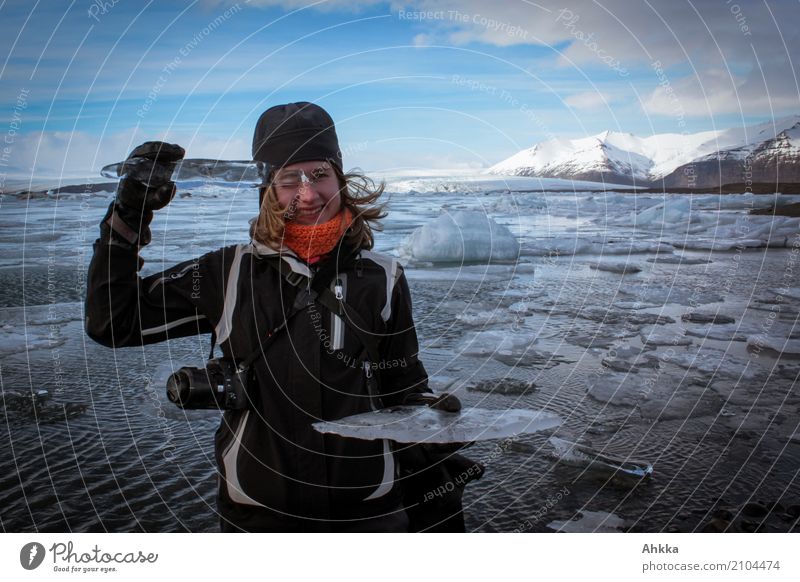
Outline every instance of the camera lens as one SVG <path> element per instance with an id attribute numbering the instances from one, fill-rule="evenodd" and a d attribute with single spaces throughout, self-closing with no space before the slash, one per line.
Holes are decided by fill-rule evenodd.
<path id="1" fill-rule="evenodd" d="M 190 391 L 191 381 L 188 375 L 184 369 L 180 369 L 169 377 L 166 388 L 168 397 L 170 401 L 180 406 L 186 404 Z"/>

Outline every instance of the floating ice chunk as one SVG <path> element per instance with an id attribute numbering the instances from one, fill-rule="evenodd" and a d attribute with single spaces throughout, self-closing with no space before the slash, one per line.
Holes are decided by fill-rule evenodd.
<path id="1" fill-rule="evenodd" d="M 642 343 L 646 345 L 661 346 L 684 346 L 692 344 L 691 338 L 685 337 L 684 333 L 682 329 L 671 329 L 660 326 L 651 326 L 641 331 L 640 336 Z"/>
<path id="2" fill-rule="evenodd" d="M 521 284 L 514 283 L 499 291 L 492 291 L 491 295 L 513 298 L 519 297 L 524 298 L 520 303 L 527 303 L 531 299 L 535 299 L 546 295 L 548 293 L 544 289 L 535 287 L 531 284 Z"/>
<path id="3" fill-rule="evenodd" d="M 592 398 L 605 403 L 620 406 L 635 406 L 653 383 L 658 381 L 658 375 L 652 370 L 638 374 L 608 372 L 599 376 L 588 388 L 588 393 Z"/>
<path id="4" fill-rule="evenodd" d="M 559 462 L 575 466 L 584 467 L 594 471 L 599 471 L 639 478 L 649 477 L 653 471 L 652 464 L 648 462 L 602 453 L 587 446 L 552 436 L 547 440 L 554 449 L 555 455 Z"/>
<path id="5" fill-rule="evenodd" d="M 671 254 L 667 255 L 661 255 L 657 257 L 649 258 L 646 261 L 659 264 L 674 264 L 691 266 L 692 265 L 701 265 L 710 264 L 712 261 L 708 259 L 700 258 L 692 258 L 680 255 Z"/>
<path id="6" fill-rule="evenodd" d="M 755 373 L 751 366 L 749 361 L 744 360 L 720 350 L 704 347 L 698 347 L 698 349 L 669 355 L 669 362 L 690 370 L 711 376 L 726 378 L 749 380 L 755 378 Z"/>
<path id="7" fill-rule="evenodd" d="M 623 528 L 625 524 L 624 520 L 610 513 L 599 511 L 592 511 L 584 510 L 579 512 L 580 518 L 577 520 L 561 521 L 557 520 L 547 524 L 547 527 L 559 532 L 572 533 L 585 533 L 589 532 L 598 533 L 614 533 L 618 532 Z"/>
<path id="8" fill-rule="evenodd" d="M 605 255 L 618 255 L 644 253 L 656 253 L 671 252 L 672 246 L 665 243 L 645 241 L 630 240 L 628 241 L 605 241 L 602 246 L 601 253 Z"/>
<path id="9" fill-rule="evenodd" d="M 646 352 L 652 348 L 646 346 L 642 347 L 627 345 L 628 346 L 614 346 L 602 360 L 601 363 L 604 368 L 620 372 L 638 373 L 639 369 L 648 368 L 654 368 L 658 367 L 658 360 L 650 355 L 646 355 Z"/>
<path id="10" fill-rule="evenodd" d="M 725 324 L 719 325 L 710 324 L 703 326 L 687 326 L 685 331 L 688 336 L 721 341 L 746 341 L 747 337 L 753 333 L 760 331 L 754 326 L 746 326 L 734 324 Z"/>
<path id="11" fill-rule="evenodd" d="M 507 395 L 513 395 L 517 396 L 526 394 L 537 389 L 536 384 L 532 381 L 525 381 L 505 377 L 507 378 L 494 379 L 481 381 L 474 385 L 467 388 L 470 391 Z"/>
<path id="12" fill-rule="evenodd" d="M 719 395 L 703 386 L 699 386 L 687 383 L 670 382 L 661 384 L 654 387 L 639 404 L 639 412 L 642 418 L 661 421 L 672 420 L 685 420 L 701 417 L 715 417 L 722 409 L 724 402 Z"/>
<path id="13" fill-rule="evenodd" d="M 695 311 L 681 315 L 681 320 L 686 322 L 706 324 L 728 324 L 735 323 L 735 318 L 723 314 L 711 313 L 701 313 Z"/>
<path id="14" fill-rule="evenodd" d="M 595 253 L 600 251 L 600 245 L 590 240 L 573 237 L 555 237 L 553 238 L 539 239 L 527 242 L 522 245 L 522 254 L 536 256 L 545 256 L 552 257 L 571 256 L 581 254 Z"/>
<path id="15" fill-rule="evenodd" d="M 458 413 L 450 413 L 432 409 L 426 406 L 399 406 L 350 416 L 337 421 L 319 422 L 312 424 L 318 432 L 365 440 L 388 439 L 404 443 L 424 442 L 429 443 L 459 443 L 506 438 L 522 434 L 529 434 L 558 427 L 562 421 L 557 415 L 542 410 L 524 409 L 491 410 L 475 408 L 465 409 Z"/>
<path id="16" fill-rule="evenodd" d="M 456 319 L 461 323 L 471 326 L 486 326 L 491 324 L 506 323 L 514 323 L 517 319 L 515 313 L 499 308 L 489 311 L 481 311 L 469 313 L 460 313 L 456 315 Z"/>
<path id="17" fill-rule="evenodd" d="M 547 205 L 546 200 L 540 197 L 532 197 L 529 195 L 516 195 L 511 194 L 501 196 L 495 201 L 487 204 L 486 209 L 495 214 L 504 214 L 513 216 L 518 215 L 528 215 L 534 212 L 541 212 L 547 210 Z"/>
<path id="18" fill-rule="evenodd" d="M 682 305 L 693 305 L 719 302 L 723 300 L 722 296 L 712 291 L 703 291 L 676 286 L 644 285 L 630 284 L 619 286 L 619 292 L 623 294 L 634 296 L 640 301 L 654 303 L 661 305 L 672 303 Z"/>
<path id="19" fill-rule="evenodd" d="M 746 340 L 749 347 L 758 349 L 763 348 L 767 348 L 780 354 L 793 355 L 800 355 L 800 339 L 792 339 L 779 337 L 760 335 L 747 336 Z"/>
<path id="20" fill-rule="evenodd" d="M 661 305 L 654 303 L 649 303 L 637 301 L 618 301 L 613 303 L 613 307 L 618 309 L 629 310 L 638 310 L 651 308 L 656 307 L 660 307 Z"/>
<path id="21" fill-rule="evenodd" d="M 498 353 L 510 355 L 517 354 L 522 354 L 529 349 L 536 342 L 536 338 L 528 334 L 510 333 L 506 331 L 496 331 L 490 330 L 477 333 L 466 338 L 461 348 L 460 353 L 466 356 L 492 356 Z"/>
<path id="22" fill-rule="evenodd" d="M 443 392 L 447 390 L 455 383 L 457 379 L 453 377 L 441 375 L 430 375 L 428 378 L 428 386 L 432 389 L 437 392 Z"/>
<path id="23" fill-rule="evenodd" d="M 431 262 L 416 263 L 405 269 L 407 279 L 417 281 L 424 281 L 443 282 L 451 284 L 456 283 L 470 283 L 483 284 L 495 282 L 510 282 L 513 278 L 513 273 L 496 269 L 497 265 L 463 265 L 453 268 L 438 268 Z"/>
<path id="24" fill-rule="evenodd" d="M 530 348 L 535 342 L 535 338 L 527 335 L 510 333 L 503 331 L 491 331 L 480 332 L 466 338 L 460 350 L 461 355 L 482 357 L 485 356 L 492 356 L 496 353 L 500 352 L 510 354 L 518 353 L 521 354 Z"/>
<path id="25" fill-rule="evenodd" d="M 628 240 L 624 241 L 582 238 L 574 237 L 554 237 L 525 242 L 522 246 L 522 254 L 536 256 L 560 257 L 586 254 L 609 255 L 623 255 L 643 253 L 672 252 L 672 246 L 666 243 L 645 241 Z"/>
<path id="26" fill-rule="evenodd" d="M 592 269 L 620 274 L 632 274 L 640 272 L 642 269 L 634 264 L 628 263 L 619 263 L 600 262 L 590 265 Z"/>
<path id="27" fill-rule="evenodd" d="M 581 333 L 575 330 L 569 330 L 565 335 L 565 340 L 571 344 L 586 348 L 595 349 L 599 350 L 609 348 L 617 341 L 618 337 L 624 337 L 624 334 L 614 334 L 614 336 L 609 336 L 604 333 Z"/>
<path id="28" fill-rule="evenodd" d="M 458 211 L 451 214 L 443 214 L 431 222 L 417 229 L 404 241 L 399 250 L 401 257 L 416 261 L 426 261 L 434 263 L 465 262 L 496 260 L 516 260 L 519 255 L 519 244 L 511 232 L 504 226 L 498 224 L 484 213 L 472 211 Z"/>
<path id="29" fill-rule="evenodd" d="M 569 361 L 550 352 L 542 351 L 532 348 L 536 341 L 536 333 L 512 333 L 505 331 L 486 330 L 476 333 L 466 338 L 459 348 L 460 355 L 482 358 L 492 358 L 509 366 L 536 367 L 543 367 L 547 368 Z"/>
<path id="30" fill-rule="evenodd" d="M 739 228 L 743 230 L 746 234 L 747 238 L 759 238 L 762 242 L 762 246 L 775 247 L 785 247 L 789 245 L 791 238 L 797 235 L 798 230 L 800 230 L 800 221 L 796 219 L 778 216 L 774 217 L 748 216 L 748 222 L 739 225 Z M 721 236 L 736 236 L 735 233 L 725 233 Z"/>
<path id="31" fill-rule="evenodd" d="M 756 248 L 765 246 L 763 242 L 759 239 L 714 238 L 690 238 L 683 240 L 676 240 L 671 242 L 675 247 L 690 250 L 728 251 L 742 248 Z"/>

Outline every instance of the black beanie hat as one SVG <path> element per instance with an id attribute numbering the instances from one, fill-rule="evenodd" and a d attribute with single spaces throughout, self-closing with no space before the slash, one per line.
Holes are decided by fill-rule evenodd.
<path id="1" fill-rule="evenodd" d="M 252 148 L 253 161 L 266 162 L 276 169 L 286 165 L 305 161 L 326 160 L 342 169 L 342 157 L 333 120 L 325 110 L 317 105 L 307 102 L 298 102 L 271 107 L 260 116 L 255 129 Z"/>

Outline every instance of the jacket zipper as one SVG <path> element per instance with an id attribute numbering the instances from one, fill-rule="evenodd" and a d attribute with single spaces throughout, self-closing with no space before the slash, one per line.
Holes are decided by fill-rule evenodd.
<path id="1" fill-rule="evenodd" d="M 331 317 L 331 331 L 332 339 L 331 350 L 341 350 L 344 346 L 344 339 L 345 325 L 343 319 L 338 315 L 332 312 Z M 337 300 L 344 301 L 346 297 L 347 285 L 347 275 L 341 272 L 331 284 L 334 293 Z"/>

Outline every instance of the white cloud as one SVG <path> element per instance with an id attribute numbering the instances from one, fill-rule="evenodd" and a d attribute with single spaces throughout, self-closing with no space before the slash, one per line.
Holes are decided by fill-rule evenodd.
<path id="1" fill-rule="evenodd" d="M 778 115 L 797 112 L 800 101 L 796 91 L 786 79 L 781 80 L 777 71 L 771 76 L 775 81 L 765 86 L 761 73 L 757 71 L 746 76 L 739 76 L 725 70 L 711 69 L 704 72 L 701 77 L 680 77 L 673 79 L 664 74 L 657 88 L 650 92 L 643 101 L 642 107 L 647 114 L 678 117 L 686 116 L 709 116 L 726 114 L 757 115 Z"/>
<path id="2" fill-rule="evenodd" d="M 594 91 L 596 92 L 585 92 L 567 96 L 564 100 L 565 103 L 571 107 L 578 109 L 593 109 L 608 108 L 613 99 L 607 94 Z"/>
<path id="3" fill-rule="evenodd" d="M 418 34 L 413 38 L 412 43 L 414 46 L 421 47 L 431 46 L 433 43 L 433 37 L 428 34 Z"/>

